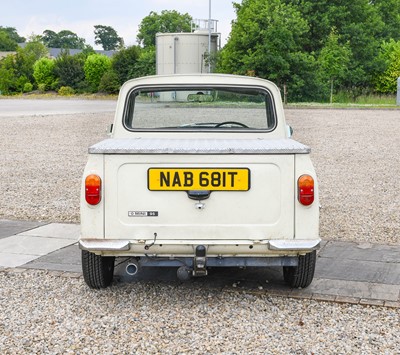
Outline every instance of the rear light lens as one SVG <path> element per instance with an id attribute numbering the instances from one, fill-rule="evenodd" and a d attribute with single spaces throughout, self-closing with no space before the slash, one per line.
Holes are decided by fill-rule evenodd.
<path id="1" fill-rule="evenodd" d="M 311 205 L 314 201 L 314 179 L 309 175 L 303 175 L 299 177 L 298 182 L 298 200 L 302 205 L 307 206 Z"/>
<path id="2" fill-rule="evenodd" d="M 85 198 L 87 203 L 91 205 L 96 205 L 100 203 L 101 199 L 101 179 L 98 175 L 92 174 L 88 176 L 87 176 L 85 180 Z"/>

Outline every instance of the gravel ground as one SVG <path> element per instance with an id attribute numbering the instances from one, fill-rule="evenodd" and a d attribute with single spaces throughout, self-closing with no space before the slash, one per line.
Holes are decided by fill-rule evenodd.
<path id="1" fill-rule="evenodd" d="M 400 346 L 399 319 L 400 309 L 337 304 L 239 293 L 231 293 L 194 284 L 189 286 L 176 283 L 161 283 L 143 282 L 130 284 L 121 283 L 102 291 L 89 290 L 80 279 L 54 277 L 42 271 L 34 271 L 21 274 L 0 272 L 0 354 L 152 354 L 156 353 L 171 354 L 204 354 L 208 353 L 251 354 L 398 354 Z"/>
<path id="2" fill-rule="evenodd" d="M 400 354 L 400 309 L 320 302 L 250 294 L 245 292 L 228 292 L 197 282 L 187 284 L 159 282 L 114 283 L 113 287 L 99 291 L 90 290 L 81 279 L 54 276 L 49 272 L 32 270 L 21 273 L 0 271 L 0 354 L 130 354 L 177 353 L 326 354 Z M 400 222 L 399 209 L 400 144 L 395 134 L 400 131 L 400 111 L 370 110 L 290 110 L 286 111 L 288 120 L 295 130 L 294 138 L 312 147 L 312 157 L 319 177 L 321 196 L 321 236 L 325 239 L 333 239 L 398 244 Z M 0 218 L 68 222 L 79 222 L 79 193 L 80 179 L 87 157 L 87 146 L 103 139 L 106 125 L 112 121 L 112 113 L 0 119 L 0 145 L 3 163 L 0 172 Z"/>
<path id="3" fill-rule="evenodd" d="M 287 120 L 294 129 L 294 138 L 312 147 L 312 159 L 316 169 L 320 185 L 320 202 L 321 206 L 320 235 L 324 239 L 390 244 L 400 244 L 400 142 L 399 138 L 400 128 L 400 110 L 351 110 L 286 110 Z"/>
<path id="4" fill-rule="evenodd" d="M 288 121 L 294 129 L 294 138 L 312 147 L 312 158 L 319 178 L 321 211 L 320 232 L 323 239 L 392 244 L 400 244 L 400 141 L 398 137 L 400 130 L 400 110 L 346 110 L 290 109 L 286 111 Z M 0 118 L 0 146 L 3 164 L 0 174 L 0 190 L 2 197 L 0 208 L 0 218 L 7 219 L 38 220 L 57 222 L 79 222 L 79 202 L 80 180 L 87 157 L 88 146 L 105 138 L 106 126 L 113 121 L 113 113 L 97 113 L 93 114 Z"/>

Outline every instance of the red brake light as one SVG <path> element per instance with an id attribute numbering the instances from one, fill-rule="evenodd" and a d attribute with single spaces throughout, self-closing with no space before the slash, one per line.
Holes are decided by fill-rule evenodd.
<path id="1" fill-rule="evenodd" d="M 101 199 L 101 178 L 97 175 L 91 174 L 93 175 L 88 175 L 85 180 L 85 198 L 87 203 L 91 205 L 96 205 L 100 203 Z"/>
<path id="2" fill-rule="evenodd" d="M 303 205 L 308 206 L 312 204 L 314 200 L 314 179 L 309 175 L 303 175 L 299 177 L 298 182 L 298 201 Z"/>

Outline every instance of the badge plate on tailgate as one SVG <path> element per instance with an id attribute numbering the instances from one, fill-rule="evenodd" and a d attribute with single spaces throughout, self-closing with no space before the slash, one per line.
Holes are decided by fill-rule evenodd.
<path id="1" fill-rule="evenodd" d="M 221 191 L 248 191 L 250 188 L 250 170 L 247 168 L 150 168 L 148 171 L 148 189 L 152 191 L 179 191 L 198 190 Z"/>

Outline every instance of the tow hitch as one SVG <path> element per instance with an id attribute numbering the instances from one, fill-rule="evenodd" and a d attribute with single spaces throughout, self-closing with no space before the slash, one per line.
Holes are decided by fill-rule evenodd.
<path id="1" fill-rule="evenodd" d="M 178 268 L 177 272 L 177 276 L 179 280 L 184 281 L 188 281 L 192 277 L 206 276 L 207 274 L 206 264 L 207 260 L 206 255 L 206 247 L 202 245 L 196 246 L 195 256 L 193 259 L 193 268 L 189 266 L 188 267 L 189 263 Z"/>
<path id="2" fill-rule="evenodd" d="M 200 245 L 196 247 L 194 262 L 193 276 L 205 276 L 207 275 L 206 262 L 206 250 L 205 246 L 201 245 Z"/>

